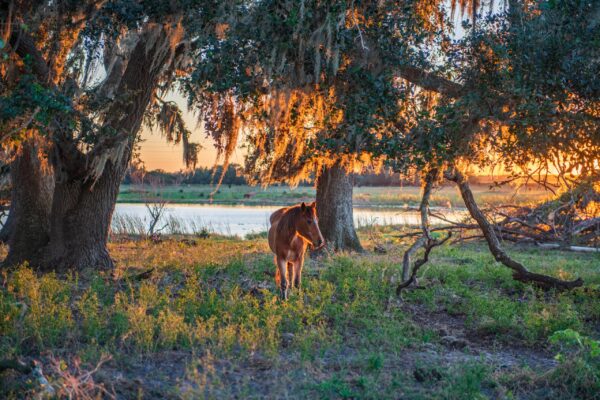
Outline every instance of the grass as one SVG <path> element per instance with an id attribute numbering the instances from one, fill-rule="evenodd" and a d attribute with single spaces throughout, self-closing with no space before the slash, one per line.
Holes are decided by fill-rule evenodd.
<path id="1" fill-rule="evenodd" d="M 600 337 L 599 255 L 509 247 L 510 252 L 533 270 L 566 277 L 582 276 L 586 287 L 567 293 L 541 292 L 511 279 L 509 271 L 495 262 L 481 243 L 437 248 L 420 277 L 418 289 L 405 291 L 400 299 L 392 295 L 399 275 L 401 255 L 408 243 L 395 239 L 394 227 L 372 227 L 360 233 L 366 248 L 372 248 L 375 241 L 388 249 L 388 254 L 343 254 L 331 258 L 307 261 L 302 292 L 295 291 L 288 302 L 279 301 L 271 275 L 274 269 L 265 239 L 259 235 L 243 240 L 221 237 L 185 241 L 175 238 L 158 243 L 123 240 L 109 244 L 118 266 L 113 277 L 91 271 L 60 276 L 50 273 L 38 275 L 25 265 L 3 274 L 0 295 L 0 354 L 7 358 L 37 359 L 59 395 L 72 383 L 65 373 L 81 370 L 88 371 L 110 356 L 93 375 L 94 383 L 86 390 L 98 394 L 100 385 L 120 398 L 241 398 L 490 399 L 598 398 L 600 387 L 600 361 L 590 348 Z M 35 397 L 41 388 L 12 370 L 0 374 L 0 398 Z M 560 352 L 560 362 L 553 357 Z"/>
<path id="2" fill-rule="evenodd" d="M 312 202 L 315 197 L 315 189 L 311 187 L 298 187 L 294 189 L 283 186 L 275 186 L 264 189 L 259 187 L 243 186 L 229 186 L 223 185 L 213 197 L 212 203 L 217 204 L 276 205 L 289 205 L 303 201 Z M 155 188 L 149 186 L 131 185 L 121 185 L 118 202 L 143 202 L 147 200 L 165 199 L 172 203 L 210 203 L 210 193 L 215 189 L 208 185 L 171 185 Z M 363 207 L 370 206 L 417 206 L 420 201 L 420 187 L 354 187 L 354 205 Z M 514 188 L 506 187 L 492 189 L 487 185 L 471 185 L 477 201 L 483 204 L 497 205 L 505 204 L 507 200 L 515 204 L 534 204 L 551 197 L 549 192 L 543 190 L 528 187 L 516 192 Z M 462 203 L 459 194 L 453 186 L 443 186 L 432 197 L 431 204 L 435 206 L 446 206 L 461 207 Z"/>

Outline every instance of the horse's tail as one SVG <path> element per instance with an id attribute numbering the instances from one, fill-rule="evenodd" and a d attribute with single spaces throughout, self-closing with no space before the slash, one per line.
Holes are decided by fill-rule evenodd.
<path id="1" fill-rule="evenodd" d="M 275 257 L 275 263 L 276 267 L 275 276 L 276 287 L 278 288 L 281 287 L 281 276 L 279 268 L 277 261 L 277 257 Z"/>

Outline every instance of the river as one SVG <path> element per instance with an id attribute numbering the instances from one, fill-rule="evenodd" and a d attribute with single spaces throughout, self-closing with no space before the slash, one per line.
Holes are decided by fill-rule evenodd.
<path id="1" fill-rule="evenodd" d="M 238 205 L 234 206 L 216 205 L 181 204 L 168 204 L 157 227 L 161 233 L 167 234 L 174 233 L 196 234 L 203 231 L 220 234 L 244 236 L 250 233 L 259 233 L 268 230 L 270 214 L 281 206 L 250 206 Z M 419 214 L 415 211 L 402 208 L 393 209 L 363 208 L 354 208 L 354 215 L 355 226 L 360 227 L 371 225 L 419 225 Z M 147 230 L 150 222 L 150 214 L 144 204 L 117 203 L 113 222 L 113 232 L 120 233 L 141 233 Z M 455 220 L 460 219 L 464 213 L 446 210 L 445 214 L 448 219 Z"/>

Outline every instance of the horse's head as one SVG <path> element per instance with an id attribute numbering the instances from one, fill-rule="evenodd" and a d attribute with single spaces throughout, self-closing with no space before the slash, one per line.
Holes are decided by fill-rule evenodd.
<path id="1" fill-rule="evenodd" d="M 308 204 L 303 203 L 301 205 L 301 210 L 300 219 L 297 223 L 296 227 L 299 234 L 309 241 L 312 246 L 317 249 L 322 247 L 325 245 L 325 241 L 319 228 L 315 202 Z"/>

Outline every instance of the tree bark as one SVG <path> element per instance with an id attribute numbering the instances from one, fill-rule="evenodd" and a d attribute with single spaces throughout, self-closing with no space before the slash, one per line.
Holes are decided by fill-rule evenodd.
<path id="1" fill-rule="evenodd" d="M 39 267 L 44 270 L 55 269 L 61 270 L 91 268 L 109 270 L 114 267 L 107 248 L 107 244 L 111 221 L 120 185 L 131 157 L 133 144 L 142 123 L 144 114 L 153 97 L 165 64 L 171 55 L 164 28 L 156 26 L 147 30 L 134 49 L 120 84 L 119 93 L 125 97 L 125 101 L 115 100 L 108 111 L 104 125 L 113 129 L 121 139 L 109 138 L 104 142 L 98 143 L 86 159 L 78 160 L 74 169 L 71 165 L 67 170 L 56 168 L 56 185 L 52 208 L 50 240 L 39 263 Z M 84 170 L 89 167 L 90 157 L 104 157 L 110 153 L 121 155 L 109 157 L 99 176 L 90 175 L 89 171 L 82 175 L 77 166 Z M 126 146 L 121 152 L 117 147 Z M 65 159 L 65 163 L 74 162 Z M 57 166 L 62 162 L 58 159 Z"/>
<path id="2" fill-rule="evenodd" d="M 413 243 L 408 250 L 404 253 L 403 260 L 403 267 L 402 278 L 404 282 L 408 281 L 411 275 L 411 260 L 414 255 L 420 248 L 425 246 L 428 240 L 431 240 L 431 236 L 429 220 L 429 204 L 431 195 L 435 182 L 438 179 L 439 171 L 435 169 L 425 174 L 421 203 L 419 208 L 421 219 L 421 228 L 423 235 Z"/>
<path id="3" fill-rule="evenodd" d="M 80 270 L 87 267 L 103 270 L 111 270 L 114 265 L 107 248 L 107 244 L 111 221 L 121 180 L 123 175 L 119 168 L 112 165 L 106 165 L 104 172 L 92 188 L 92 182 L 71 181 L 58 183 L 54 193 L 51 221 L 50 241 L 38 263 L 40 268 L 44 270 L 56 269 L 63 270 L 72 268 Z"/>
<path id="4" fill-rule="evenodd" d="M 432 237 L 429 220 L 429 204 L 432 190 L 439 176 L 439 170 L 435 168 L 426 173 L 424 177 L 424 183 L 421 203 L 419 208 L 421 219 L 421 224 L 422 236 L 418 238 L 404 254 L 403 259 L 403 270 L 402 277 L 403 281 L 398 286 L 396 290 L 397 295 L 400 295 L 401 291 L 416 281 L 416 275 L 421 267 L 428 262 L 430 253 L 434 247 L 440 246 L 450 239 L 451 231 L 443 240 L 437 240 Z M 415 261 L 411 270 L 412 258 L 421 247 L 425 249 L 423 257 Z"/>
<path id="5" fill-rule="evenodd" d="M 319 220 L 319 226 L 324 238 L 325 238 L 327 247 L 336 251 L 341 250 L 353 250 L 362 252 L 363 250 L 354 227 L 353 216 L 353 208 L 352 197 L 353 189 L 351 178 L 342 166 L 337 162 L 333 167 L 324 167 L 317 180 L 316 198 L 317 204 L 317 212 Z"/>
<path id="6" fill-rule="evenodd" d="M 16 157 L 11 166 L 11 179 L 13 183 L 11 194 L 11 204 L 6 228 L 7 240 L 9 251 L 3 265 L 8 266 L 19 264 L 34 259 L 41 248 L 47 244 L 49 239 L 50 223 L 49 217 L 52 203 L 53 187 L 53 177 L 48 168 L 44 166 L 40 156 L 41 151 L 35 138 L 29 138 L 22 146 L 20 152 Z"/>

